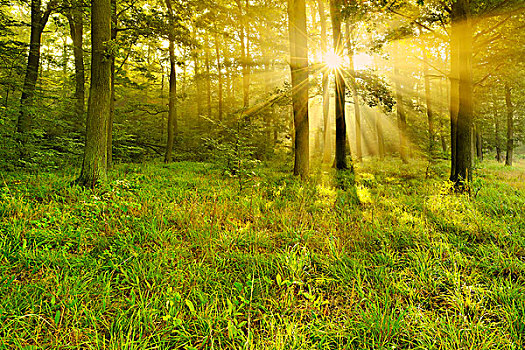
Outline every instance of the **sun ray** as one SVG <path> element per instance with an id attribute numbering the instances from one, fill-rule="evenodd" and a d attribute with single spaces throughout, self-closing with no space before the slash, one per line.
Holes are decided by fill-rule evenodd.
<path id="1" fill-rule="evenodd" d="M 329 51 L 326 55 L 324 64 L 325 64 L 328 69 L 333 71 L 341 68 L 344 62 L 343 58 L 339 55 L 333 51 Z"/>

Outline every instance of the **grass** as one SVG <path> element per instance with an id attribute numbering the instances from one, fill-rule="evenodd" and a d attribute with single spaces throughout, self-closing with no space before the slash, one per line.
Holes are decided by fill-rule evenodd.
<path id="1" fill-rule="evenodd" d="M 524 163 L 510 169 L 490 162 L 480 164 L 471 196 L 450 194 L 445 163 L 431 165 L 416 160 L 405 166 L 395 160 L 380 162 L 369 160 L 357 165 L 357 177 L 340 176 L 336 181 L 345 183 L 345 190 L 335 189 L 332 171 L 319 172 L 305 185 L 285 173 L 263 167 L 240 193 L 237 180 L 223 177 L 220 169 L 210 164 L 194 163 L 121 165 L 111 175 L 112 180 L 105 188 L 90 191 L 66 185 L 73 179 L 67 171 L 35 175 L 7 174 L 0 185 L 0 348 L 33 349 L 465 349 L 522 349 L 525 345 L 525 212 Z"/>

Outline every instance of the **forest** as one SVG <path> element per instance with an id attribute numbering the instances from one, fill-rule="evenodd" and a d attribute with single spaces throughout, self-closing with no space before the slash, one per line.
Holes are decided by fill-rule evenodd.
<path id="1" fill-rule="evenodd" d="M 0 0 L 0 349 L 525 349 L 525 2 L 515 0 Z"/>

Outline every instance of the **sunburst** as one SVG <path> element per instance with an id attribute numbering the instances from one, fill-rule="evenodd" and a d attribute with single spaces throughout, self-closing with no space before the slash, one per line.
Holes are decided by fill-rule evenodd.
<path id="1" fill-rule="evenodd" d="M 336 53 L 332 51 L 328 52 L 324 60 L 324 62 L 327 68 L 331 70 L 335 70 L 340 69 L 344 62 L 343 58 Z"/>

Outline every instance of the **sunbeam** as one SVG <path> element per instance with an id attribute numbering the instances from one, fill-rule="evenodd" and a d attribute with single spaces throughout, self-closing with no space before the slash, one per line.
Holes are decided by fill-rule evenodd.
<path id="1" fill-rule="evenodd" d="M 344 62 L 343 58 L 336 53 L 332 51 L 328 52 L 325 58 L 325 64 L 328 69 L 333 70 L 340 69 L 342 66 Z"/>

